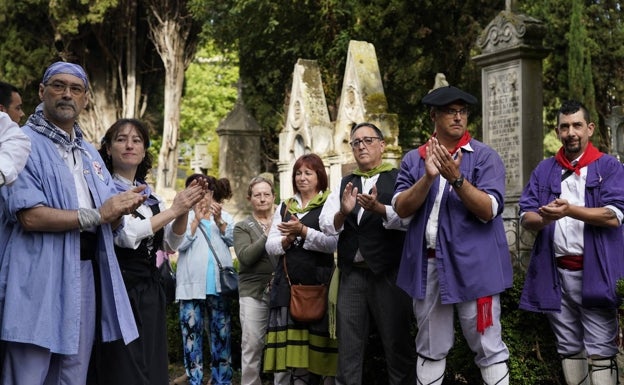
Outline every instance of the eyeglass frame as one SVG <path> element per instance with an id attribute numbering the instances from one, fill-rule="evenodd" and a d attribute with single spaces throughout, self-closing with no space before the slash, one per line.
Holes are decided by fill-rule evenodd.
<path id="1" fill-rule="evenodd" d="M 375 139 L 382 141 L 384 139 L 378 136 L 370 137 L 372 136 L 368 136 L 360 138 L 359 138 L 349 142 L 350 146 L 354 149 L 359 148 L 362 143 L 366 148 L 370 145 L 372 145 Z M 367 141 L 371 143 L 366 143 Z"/>
<path id="2" fill-rule="evenodd" d="M 62 82 L 58 80 L 51 81 L 53 82 L 44 83 L 44 86 L 49 87 L 56 94 L 61 95 L 65 93 L 68 88 L 73 96 L 80 96 L 86 93 L 86 88 L 82 86 L 75 84 L 69 84 Z"/>
<path id="3" fill-rule="evenodd" d="M 444 108 L 438 107 L 437 110 L 438 111 L 445 114 L 446 116 L 450 117 L 454 117 L 458 114 L 462 117 L 466 117 L 470 114 L 470 110 L 466 107 L 460 109 L 448 108 Z"/>

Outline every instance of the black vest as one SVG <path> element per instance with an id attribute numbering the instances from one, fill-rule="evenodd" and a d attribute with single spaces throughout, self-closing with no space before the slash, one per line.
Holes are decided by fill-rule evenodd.
<path id="1" fill-rule="evenodd" d="M 359 249 L 366 263 L 373 273 L 378 274 L 390 269 L 396 269 L 399 265 L 403 248 L 405 232 L 398 230 L 388 230 L 383 227 L 382 216 L 376 213 L 365 211 L 358 226 L 357 215 L 360 207 L 357 203 L 355 207 L 347 216 L 344 223 L 344 228 L 339 237 L 337 250 L 338 254 L 338 265 L 342 272 L 348 273 L 352 268 L 353 260 L 358 249 Z M 394 192 L 394 187 L 398 173 L 398 169 L 392 169 L 391 171 L 380 173 L 376 185 L 378 195 L 376 200 L 385 205 L 390 205 Z M 358 192 L 362 191 L 361 177 L 352 174 L 342 178 L 340 190 L 340 199 L 347 183 L 352 182 L 354 186 L 358 188 Z"/>
<path id="2" fill-rule="evenodd" d="M 292 284 L 314 285 L 323 283 L 329 284 L 334 267 L 334 258 L 332 253 L 325 253 L 317 251 L 309 250 L 303 248 L 303 243 L 298 243 L 293 245 L 285 251 L 285 255 L 280 256 L 275 272 L 271 289 L 271 307 L 281 307 L 289 305 L 290 297 L 290 288 L 286 279 L 284 268 L 284 258 L 288 258 L 287 265 L 288 273 Z M 319 217 L 322 210 L 322 206 L 311 210 L 299 221 L 311 229 L 320 230 Z M 283 221 L 288 221 L 292 215 L 286 210 L 286 204 L 282 203 L 280 207 L 280 214 Z"/>
<path id="3" fill-rule="evenodd" d="M 158 269 L 156 267 L 156 252 L 162 247 L 164 235 L 164 229 L 160 229 L 153 236 L 143 239 L 140 243 L 137 249 L 132 249 L 115 246 L 115 250 L 124 281 L 127 286 L 132 286 L 142 279 L 159 277 Z M 154 216 L 160 212 L 158 203 L 149 206 Z M 142 219 L 146 218 L 136 211 L 135 214 Z"/>

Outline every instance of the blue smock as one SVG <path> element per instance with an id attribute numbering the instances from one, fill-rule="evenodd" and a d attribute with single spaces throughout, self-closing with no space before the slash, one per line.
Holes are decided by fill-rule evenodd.
<path id="1" fill-rule="evenodd" d="M 32 130 L 26 125 L 23 130 L 30 138 L 32 146 L 31 153 L 24 170 L 10 187 L 1 189 L 3 203 L 0 218 L 0 336 L 2 340 L 38 345 L 58 354 L 76 354 L 78 350 L 81 306 L 80 253 L 80 233 L 78 229 L 64 232 L 41 232 L 24 230 L 17 218 L 17 213 L 21 210 L 41 206 L 75 211 L 79 206 L 74 177 L 62 158 L 55 143 L 47 137 Z M 126 344 L 139 336 L 114 251 L 112 230 L 108 223 L 97 227 L 98 244 L 96 257 L 100 280 L 101 302 L 100 326 L 103 342 L 123 338 Z M 84 151 L 76 152 L 82 154 L 83 172 L 96 207 L 100 207 L 107 199 L 116 193 L 115 185 L 100 156 L 92 145 L 83 141 Z"/>

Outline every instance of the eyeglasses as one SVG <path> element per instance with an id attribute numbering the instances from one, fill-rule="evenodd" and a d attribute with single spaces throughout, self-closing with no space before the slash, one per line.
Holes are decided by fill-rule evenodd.
<path id="1" fill-rule="evenodd" d="M 352 148 L 359 148 L 362 143 L 367 147 L 367 146 L 371 145 L 374 141 L 375 140 L 381 140 L 381 138 L 379 137 L 362 137 L 364 138 L 352 140 L 349 144 L 350 144 Z"/>
<path id="2" fill-rule="evenodd" d="M 66 89 L 70 88 L 69 89 L 72 95 L 76 96 L 80 96 L 86 92 L 85 88 L 81 86 L 73 84 L 68 84 L 61 82 L 55 82 L 49 83 L 44 85 L 50 87 L 53 92 L 57 94 L 61 94 L 65 93 Z"/>
<path id="3" fill-rule="evenodd" d="M 459 109 L 447 108 L 440 108 L 439 111 L 446 114 L 446 115 L 450 117 L 454 117 L 458 114 L 462 117 L 468 116 L 469 112 L 470 111 L 466 108 Z"/>

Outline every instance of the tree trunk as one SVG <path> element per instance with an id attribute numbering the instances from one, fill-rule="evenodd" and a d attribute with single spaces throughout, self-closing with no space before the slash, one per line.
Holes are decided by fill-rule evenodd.
<path id="1" fill-rule="evenodd" d="M 175 189 L 175 182 L 177 178 L 178 139 L 181 99 L 184 83 L 184 73 L 195 54 L 198 40 L 198 33 L 200 29 L 195 23 L 186 6 L 186 1 L 146 1 L 152 13 L 148 20 L 150 31 L 150 36 L 162 60 L 165 69 L 164 114 L 162 145 L 159 152 L 158 161 L 156 188 L 156 192 L 163 193 L 165 189 Z"/>

